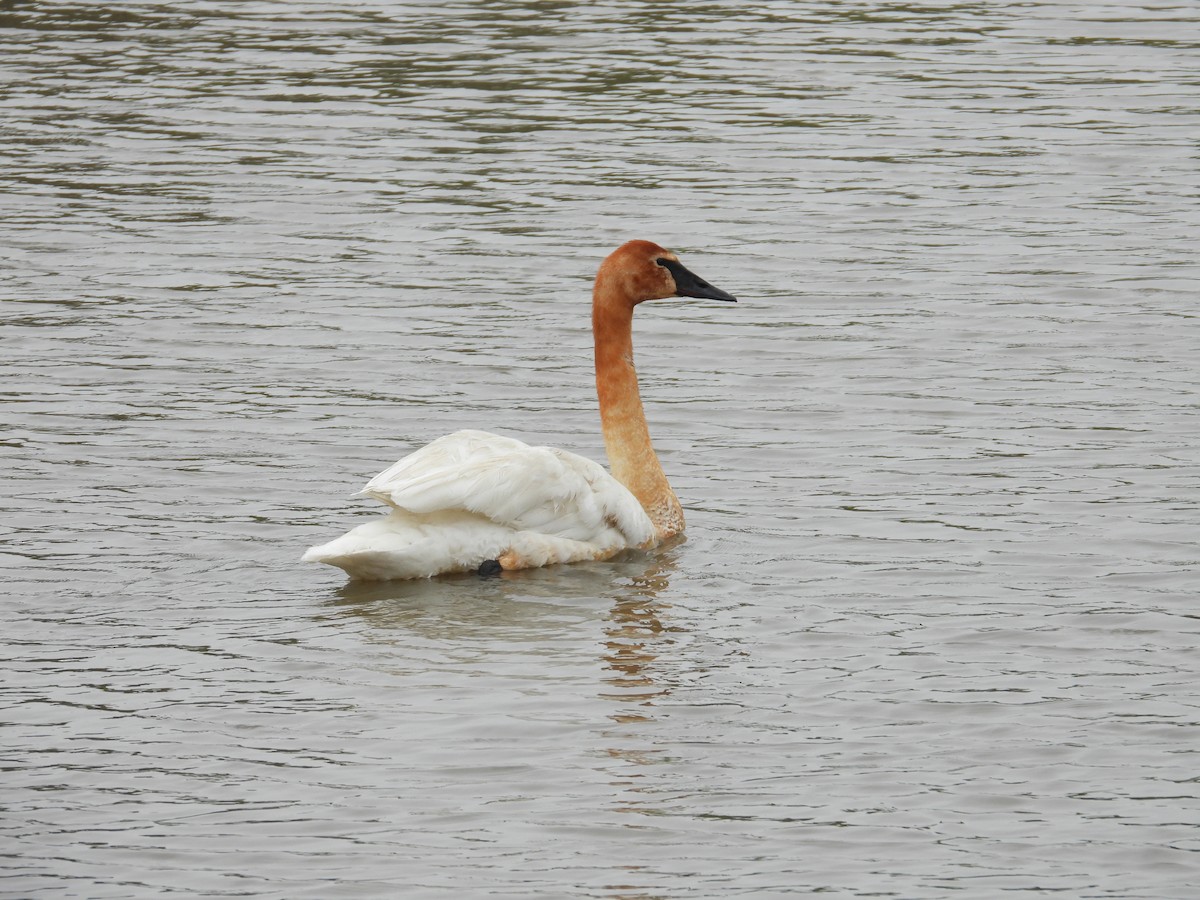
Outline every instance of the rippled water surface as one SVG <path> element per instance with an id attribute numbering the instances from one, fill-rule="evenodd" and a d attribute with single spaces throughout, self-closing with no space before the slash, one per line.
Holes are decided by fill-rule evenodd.
<path id="1" fill-rule="evenodd" d="M 0 895 L 18 897 L 708 898 L 741 896 L 1190 898 L 1200 895 L 1200 413 L 1197 406 L 1200 9 L 1190 3 L 542 2 L 12 2 L 0 4 L 0 255 L 4 592 Z M 654 440 L 690 518 L 687 540 L 651 555 L 509 575 L 347 588 L 337 570 L 298 563 L 301 551 L 376 513 L 351 493 L 397 457 L 446 432 L 475 426 L 603 458 L 590 371 L 589 285 L 600 258 L 630 237 L 656 239 L 742 302 L 664 301 L 638 311 L 638 359 Z"/>

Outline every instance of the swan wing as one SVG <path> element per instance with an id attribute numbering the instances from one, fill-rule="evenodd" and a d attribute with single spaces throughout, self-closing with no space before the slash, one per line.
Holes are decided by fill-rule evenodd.
<path id="1" fill-rule="evenodd" d="M 591 541 L 612 528 L 619 532 L 629 546 L 640 546 L 654 537 L 653 525 L 635 497 L 598 464 L 583 457 L 554 448 L 530 446 L 518 440 L 480 431 L 460 431 L 439 439 L 408 456 L 373 478 L 361 492 L 397 509 L 420 516 L 455 510 L 470 512 L 517 531 L 529 531 L 577 541 Z"/>

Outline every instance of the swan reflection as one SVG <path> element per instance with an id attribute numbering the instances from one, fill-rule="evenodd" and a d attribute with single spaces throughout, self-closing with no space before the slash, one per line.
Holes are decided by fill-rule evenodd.
<path id="1" fill-rule="evenodd" d="M 374 638 L 387 640 L 386 631 L 398 628 L 431 639 L 453 643 L 506 640 L 527 644 L 566 638 L 581 639 L 578 623 L 604 618 L 605 646 L 602 656 L 607 668 L 631 678 L 652 659 L 639 658 L 651 645 L 640 633 L 661 630 L 659 601 L 654 598 L 667 586 L 681 538 L 653 551 L 629 551 L 610 561 L 506 572 L 493 578 L 467 574 L 409 581 L 350 582 L 337 589 L 329 605 L 341 614 L 353 616 L 381 629 Z"/>
<path id="2" fill-rule="evenodd" d="M 676 544 L 657 554 L 637 575 L 631 575 L 622 592 L 614 597 L 605 627 L 605 652 L 601 655 L 610 674 L 604 679 L 609 688 L 601 692 L 601 697 L 624 704 L 611 717 L 618 722 L 626 723 L 649 720 L 648 710 L 654 700 L 670 693 L 670 688 L 654 665 L 660 654 L 673 643 L 678 627 L 670 625 L 670 605 L 659 596 L 669 588 L 671 575 L 676 568 Z"/>

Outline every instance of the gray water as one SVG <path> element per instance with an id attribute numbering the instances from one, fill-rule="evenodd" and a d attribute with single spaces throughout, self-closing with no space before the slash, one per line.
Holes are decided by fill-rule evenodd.
<path id="1" fill-rule="evenodd" d="M 542 2 L 5 2 L 0 13 L 0 236 L 4 727 L 0 731 L 0 893 L 7 897 L 715 898 L 735 896 L 1185 898 L 1200 895 L 1200 552 L 1199 271 L 1200 11 L 1194 3 Z M 351 493 L 399 456 L 459 427 L 483 428 L 603 459 L 590 367 L 589 283 L 602 256 L 631 237 L 655 239 L 742 302 L 665 301 L 640 308 L 634 337 L 653 436 L 690 519 L 687 540 L 649 555 L 523 573 L 347 588 L 338 570 L 298 563 L 300 552 L 377 513 Z"/>

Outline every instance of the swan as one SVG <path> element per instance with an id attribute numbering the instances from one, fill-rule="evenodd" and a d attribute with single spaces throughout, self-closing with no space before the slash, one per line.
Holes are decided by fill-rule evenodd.
<path id="1" fill-rule="evenodd" d="M 460 431 L 436 440 L 376 475 L 360 493 L 392 507 L 386 516 L 357 527 L 333 541 L 309 549 L 301 559 L 340 567 L 354 580 L 410 579 L 471 570 L 484 574 L 586 560 L 605 560 L 628 548 L 650 549 L 684 530 L 684 513 L 652 447 L 633 362 L 632 323 L 634 308 L 643 301 L 679 296 L 736 302 L 736 298 L 685 269 L 674 253 L 650 241 L 632 240 L 615 250 L 600 265 L 592 293 L 596 383 L 603 435 L 612 475 L 590 459 L 555 448 L 531 446 L 515 439 L 475 430 Z"/>

